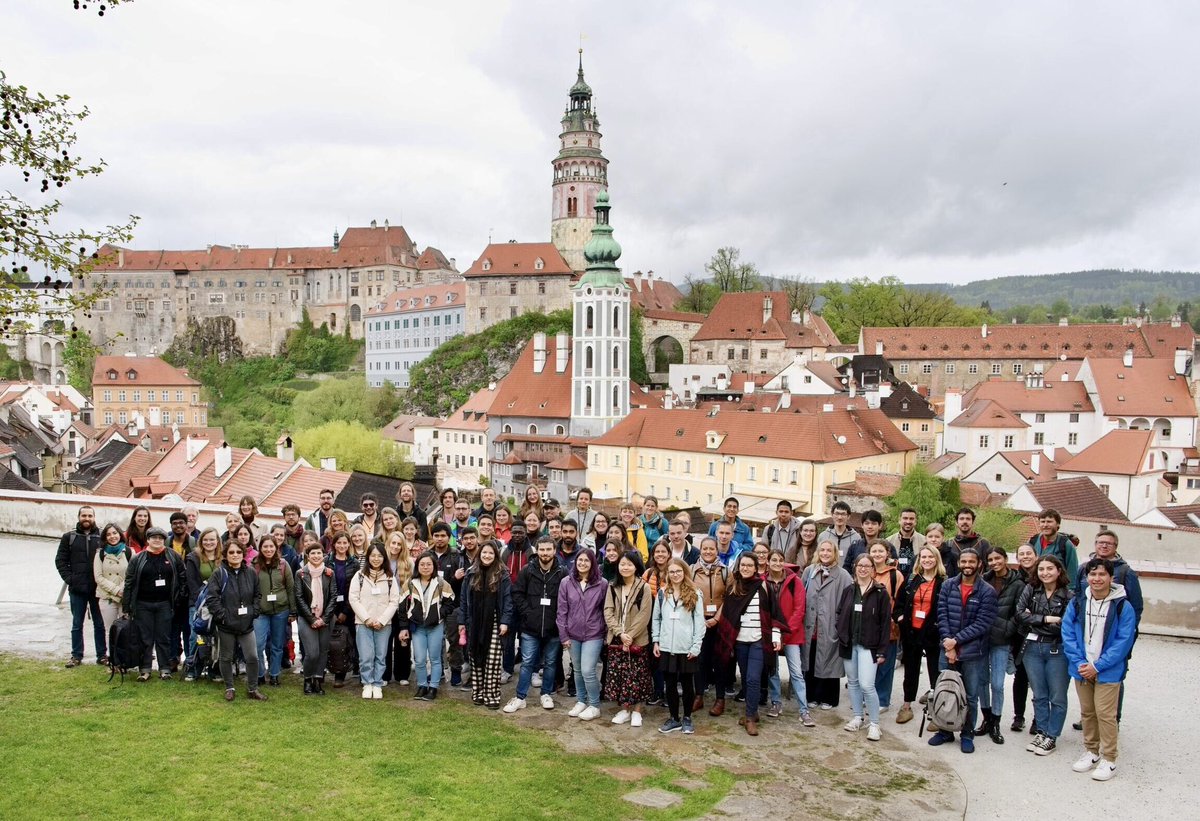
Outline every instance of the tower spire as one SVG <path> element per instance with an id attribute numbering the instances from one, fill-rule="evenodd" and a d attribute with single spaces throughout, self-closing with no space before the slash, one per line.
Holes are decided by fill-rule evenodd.
<path id="1" fill-rule="evenodd" d="M 573 271 L 583 271 L 585 266 L 583 247 L 589 241 L 596 218 L 595 209 L 598 194 L 607 190 L 607 159 L 602 155 L 599 123 L 593 105 L 592 89 L 585 80 L 581 46 L 578 50 L 577 79 L 569 90 L 568 104 L 561 121 L 560 150 L 553 163 L 551 239 Z"/>

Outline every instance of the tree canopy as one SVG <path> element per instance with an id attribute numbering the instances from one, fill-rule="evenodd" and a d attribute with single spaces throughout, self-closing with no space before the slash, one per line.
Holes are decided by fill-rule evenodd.
<path id="1" fill-rule="evenodd" d="M 296 433 L 294 439 L 297 455 L 318 466 L 323 457 L 336 457 L 338 469 L 346 471 L 358 470 L 411 480 L 413 473 L 413 465 L 399 457 L 393 443 L 384 440 L 379 430 L 370 430 L 360 422 L 336 420 Z"/>
<path id="2" fill-rule="evenodd" d="M 949 296 L 935 292 L 908 288 L 896 277 L 883 277 L 877 283 L 865 277 L 851 280 L 847 283 L 828 283 L 819 291 L 825 302 L 821 314 L 843 343 L 856 342 L 861 327 L 902 327 L 970 325 L 979 324 L 984 315 L 982 309 L 962 308 Z"/>

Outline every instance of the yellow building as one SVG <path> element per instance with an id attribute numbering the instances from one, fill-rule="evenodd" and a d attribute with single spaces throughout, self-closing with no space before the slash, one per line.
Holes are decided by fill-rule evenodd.
<path id="1" fill-rule="evenodd" d="M 185 372 L 169 365 L 157 357 L 98 356 L 95 362 L 92 381 L 92 396 L 96 428 L 113 424 L 127 425 L 141 417 L 142 427 L 179 425 L 195 427 L 207 425 L 207 404 L 201 400 L 201 384 Z"/>
<path id="2" fill-rule="evenodd" d="M 720 410 L 716 404 L 710 408 L 669 410 L 652 408 L 635 410 L 606 434 L 588 442 L 587 483 L 598 499 L 629 499 L 634 493 L 657 495 L 661 507 L 699 506 L 706 512 L 719 515 L 724 498 L 738 496 L 743 520 L 769 522 L 780 499 L 791 500 L 799 516 L 825 516 L 825 486 L 853 479 L 856 469 L 902 474 L 916 461 L 917 448 L 879 409 L 823 407 L 773 413 Z"/>

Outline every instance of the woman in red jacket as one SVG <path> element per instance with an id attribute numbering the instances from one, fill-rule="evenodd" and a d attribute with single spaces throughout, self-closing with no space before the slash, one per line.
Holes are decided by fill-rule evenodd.
<path id="1" fill-rule="evenodd" d="M 816 726 L 809 712 L 802 666 L 802 660 L 805 641 L 804 625 L 805 611 L 805 588 L 799 576 L 786 562 L 784 551 L 777 548 L 769 552 L 767 580 L 778 600 L 780 609 L 788 625 L 789 632 L 783 635 L 783 654 L 787 662 L 789 673 L 789 686 L 799 708 L 800 723 L 807 727 Z M 766 715 L 776 719 L 782 712 L 780 676 L 777 665 L 770 675 L 768 682 L 770 705 Z"/>

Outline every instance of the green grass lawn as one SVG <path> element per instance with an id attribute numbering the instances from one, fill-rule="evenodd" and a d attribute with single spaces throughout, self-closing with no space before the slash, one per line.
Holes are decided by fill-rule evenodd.
<path id="1" fill-rule="evenodd" d="M 701 816 L 727 792 L 733 778 L 715 768 L 706 775 L 710 788 L 686 793 L 670 783 L 685 774 L 647 756 L 570 755 L 546 733 L 521 727 L 510 718 L 446 699 L 430 704 L 411 701 L 411 687 L 400 698 L 393 687 L 383 702 L 362 700 L 357 686 L 330 692 L 325 698 L 303 696 L 295 676 L 286 675 L 283 688 L 266 688 L 270 702 L 248 702 L 243 684 L 233 704 L 222 701 L 223 687 L 207 683 L 106 681 L 108 671 L 90 664 L 72 671 L 50 663 L 0 655 L 0 747 L 7 761 L 0 771 L 0 818 L 264 818 L 320 815 L 327 818 L 516 819 L 626 818 L 673 819 Z M 650 785 L 676 790 L 685 804 L 668 811 L 645 810 L 621 800 L 621 795 Z M 650 767 L 654 773 L 636 784 L 622 783 L 604 772 L 617 765 Z"/>

